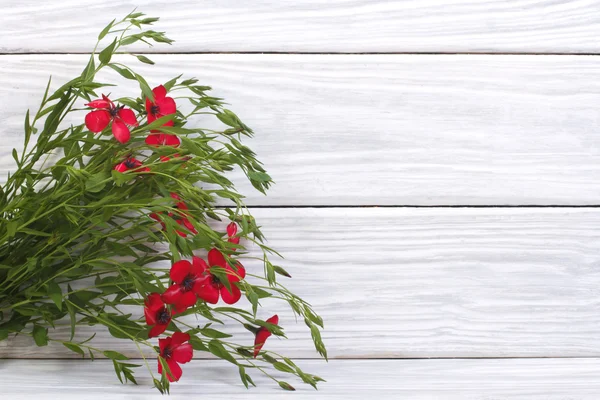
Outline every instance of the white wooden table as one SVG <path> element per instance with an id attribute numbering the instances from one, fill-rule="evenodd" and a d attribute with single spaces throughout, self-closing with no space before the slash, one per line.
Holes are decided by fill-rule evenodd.
<path id="1" fill-rule="evenodd" d="M 420 0 L 388 1 L 360 0 L 163 1 L 147 0 L 140 10 L 163 18 L 157 27 L 176 40 L 172 47 L 139 48 L 157 63 L 136 67 L 154 85 L 181 71 L 213 87 L 257 134 L 249 143 L 277 182 L 267 198 L 257 193 L 234 174 L 272 245 L 286 256 L 285 268 L 295 277 L 289 287 L 311 301 L 326 321 L 324 336 L 332 361 L 318 361 L 303 323 L 295 324 L 290 313 L 276 307 L 290 340 L 269 342 L 269 346 L 299 359 L 299 364 L 328 380 L 318 392 L 296 383 L 298 392 L 287 394 L 256 375 L 257 388 L 245 390 L 231 365 L 211 359 L 195 359 L 185 370 L 185 379 L 172 387 L 172 397 L 295 399 L 600 399 L 600 111 L 600 0 L 508 1 Z M 12 170 L 11 148 L 21 145 L 23 113 L 38 102 L 49 74 L 57 87 L 80 71 L 98 32 L 109 21 L 132 10 L 135 2 L 120 0 L 107 2 L 0 0 L 0 173 Z M 149 399 L 161 396 L 150 389 L 151 382 L 139 373 L 139 386 L 118 384 L 109 362 L 78 360 L 60 346 L 35 347 L 26 337 L 0 343 L 0 392 L 5 399 Z M 133 357 L 137 351 L 99 331 L 95 340 Z M 53 335 L 68 335 L 60 327 Z"/>

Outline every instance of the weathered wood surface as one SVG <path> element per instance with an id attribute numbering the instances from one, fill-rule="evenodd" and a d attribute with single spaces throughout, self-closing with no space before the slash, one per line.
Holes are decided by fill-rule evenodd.
<path id="1" fill-rule="evenodd" d="M 323 336 L 332 358 L 517 357 L 565 357 L 600 356 L 600 253 L 600 209 L 477 209 L 471 208 L 437 209 L 379 208 L 307 209 L 258 209 L 253 212 L 273 246 L 287 258 L 280 263 L 295 277 L 285 285 L 310 301 L 327 322 Z M 277 312 L 290 340 L 271 340 L 268 348 L 291 356 L 304 358 L 316 356 L 306 327 L 301 320 L 297 324 L 285 305 L 265 300 L 261 314 L 265 318 Z M 76 357 L 59 344 L 37 349 L 30 338 L 22 336 L 7 343 L 0 351 L 0 357 L 23 358 Z M 133 357 L 139 356 L 138 350 L 127 341 L 113 339 L 102 330 L 93 341 L 96 347 L 120 350 Z M 252 344 L 252 335 L 236 325 L 224 328 L 243 344 Z M 68 340 L 69 327 L 65 326 L 50 335 Z M 261 271 L 263 266 L 248 260 L 245 264 L 249 271 Z M 87 328 L 81 338 L 87 338 L 93 330 Z"/>
<path id="2" fill-rule="evenodd" d="M 266 197 L 253 190 L 238 173 L 232 175 L 251 205 L 429 205 L 560 204 L 564 205 L 599 204 L 600 194 L 600 135 L 598 131 L 600 92 L 600 60 L 592 57 L 558 56 L 353 55 L 154 55 L 157 66 L 137 65 L 134 57 L 124 56 L 119 60 L 129 62 L 155 86 L 180 72 L 213 86 L 215 95 L 225 98 L 246 123 L 255 129 L 256 138 L 247 142 L 258 154 L 277 183 Z M 4 176 L 14 165 L 10 150 L 21 145 L 25 110 L 37 106 L 50 73 L 56 87 L 78 73 L 85 64 L 86 56 L 21 55 L 0 57 L 0 170 Z M 136 82 L 116 80 L 124 85 L 110 90 L 117 96 L 138 93 Z M 100 81 L 113 80 L 117 74 L 111 71 L 98 77 Z M 84 114 L 80 113 L 71 121 L 81 123 Z M 209 126 L 207 122 L 199 120 L 199 126 Z"/>
<path id="3" fill-rule="evenodd" d="M 515 0 L 508 1 L 486 0 L 471 1 L 457 0 L 405 0 L 401 1 L 365 0 L 300 0 L 292 2 L 269 0 L 243 2 L 234 0 L 218 1 L 197 1 L 181 0 L 167 1 L 149 0 L 141 4 L 125 0 L 115 0 L 107 2 L 82 2 L 77 0 L 25 1 L 13 2 L 1 0 L 0 52 L 87 52 L 91 50 L 101 29 L 114 18 L 126 15 L 137 5 L 149 15 L 162 17 L 156 29 L 166 31 L 176 42 L 169 48 L 159 46 L 152 49 L 140 45 L 135 49 L 145 51 L 206 52 L 469 52 L 598 53 L 600 46 L 599 2 L 592 0 L 569 0 L 547 1 Z"/>
<path id="4" fill-rule="evenodd" d="M 299 364 L 309 372 L 326 377 L 327 381 L 316 391 L 275 371 L 274 375 L 287 380 L 298 389 L 293 393 L 284 392 L 259 373 L 252 373 L 257 388 L 245 389 L 239 380 L 235 366 L 222 361 L 195 360 L 183 366 L 183 379 L 172 386 L 170 399 L 208 398 L 216 400 L 236 398 L 269 400 L 292 399 L 340 399 L 363 400 L 369 398 L 384 400 L 410 399 L 415 400 L 435 399 L 452 400 L 526 399 L 531 400 L 597 400 L 600 395 L 600 359 L 489 359 L 471 360 L 457 359 L 447 360 L 433 359 L 429 360 L 335 360 L 328 363 L 315 360 L 300 360 Z M 140 368 L 138 375 L 139 386 L 119 384 L 108 361 L 13 360 L 0 360 L 0 390 L 6 399 L 91 399 L 165 399 L 152 386 L 146 368 Z M 151 368 L 156 368 L 152 359 Z"/>

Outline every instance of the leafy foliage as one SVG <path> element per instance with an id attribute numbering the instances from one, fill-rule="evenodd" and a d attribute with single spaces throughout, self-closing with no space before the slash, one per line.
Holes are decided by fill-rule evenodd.
<path id="1" fill-rule="evenodd" d="M 291 277 L 285 269 L 270 262 L 269 257 L 278 254 L 263 243 L 263 235 L 226 173 L 240 167 L 255 188 L 264 194 L 272 181 L 253 151 L 241 141 L 254 133 L 234 112 L 224 108 L 222 100 L 209 95 L 210 88 L 198 84 L 197 79 L 176 77 L 163 84 L 166 89 L 189 103 L 193 111 L 160 118 L 132 129 L 130 143 L 122 144 L 114 140 L 108 129 L 97 136 L 83 124 L 66 126 L 65 118 L 83 104 L 99 97 L 98 90 L 112 85 L 95 81 L 98 72 L 106 67 L 140 87 L 138 98 L 119 98 L 118 102 L 132 109 L 140 122 L 145 118 L 144 99 L 154 100 L 153 92 L 146 80 L 131 68 L 115 61 L 115 54 L 133 43 L 172 43 L 164 34 L 147 28 L 159 18 L 149 18 L 136 11 L 119 21 L 114 20 L 101 31 L 94 51 L 81 74 L 52 92 L 50 79 L 38 111 L 25 113 L 23 153 L 12 151 L 17 167 L 0 189 L 0 341 L 14 334 L 28 334 L 39 347 L 55 341 L 83 357 L 105 357 L 112 360 L 119 381 L 136 383 L 133 370 L 141 365 L 128 362 L 128 357 L 112 350 L 94 347 L 94 336 L 80 342 L 74 339 L 79 326 L 104 326 L 114 338 L 134 341 L 139 348 L 158 352 L 155 342 L 148 340 L 148 328 L 141 317 L 145 298 L 151 293 L 164 291 L 169 282 L 168 270 L 157 268 L 155 263 L 189 258 L 197 251 L 218 248 L 229 260 L 242 258 L 249 252 L 241 245 L 233 246 L 222 232 L 214 228 L 216 222 L 229 219 L 239 225 L 242 243 L 251 243 L 262 252 L 263 274 L 253 274 L 253 284 L 246 279 L 238 284 L 253 308 L 249 311 L 241 308 L 214 306 L 201 301 L 185 312 L 174 317 L 166 331 L 190 333 L 193 350 L 210 353 L 235 365 L 245 386 L 255 385 L 247 371 L 255 368 L 275 380 L 282 389 L 295 390 L 290 384 L 276 379 L 268 372 L 269 368 L 295 375 L 312 386 L 322 379 L 305 373 L 287 358 L 264 350 L 256 361 L 252 355 L 253 345 L 230 342 L 230 335 L 214 328 L 226 319 L 240 323 L 253 331 L 265 326 L 273 335 L 284 336 L 282 328 L 256 318 L 261 298 L 275 297 L 285 301 L 308 326 L 318 352 L 327 357 L 320 333 L 323 323 L 307 302 L 290 292 L 278 282 L 277 276 Z M 179 193 L 189 208 L 190 222 L 197 234 L 177 234 L 182 228 L 171 218 L 163 218 L 164 230 L 150 216 L 177 213 L 176 202 L 169 193 Z M 182 146 L 149 146 L 143 140 L 151 131 L 178 136 Z M 218 131 L 191 126 L 190 121 L 195 115 L 212 116 L 225 125 L 225 130 Z M 168 365 L 159 357 L 164 368 L 162 376 L 154 377 L 155 362 L 149 368 L 155 387 L 162 393 L 169 393 Z M 148 170 L 115 171 L 114 166 L 134 153 Z M 58 320 L 66 321 L 72 331 L 69 341 L 53 338 L 52 331 Z M 190 326 L 183 321 L 190 313 L 208 321 L 203 328 Z M 155 63 L 143 55 L 136 55 L 137 60 L 150 65 Z M 233 207 L 216 207 L 218 199 L 229 201 Z M 50 166 L 46 161 L 49 156 L 59 154 L 59 158 Z M 138 313 L 124 311 L 131 305 L 137 306 Z M 164 126 L 169 117 L 174 119 L 174 126 Z M 157 251 L 166 245 L 169 251 Z"/>

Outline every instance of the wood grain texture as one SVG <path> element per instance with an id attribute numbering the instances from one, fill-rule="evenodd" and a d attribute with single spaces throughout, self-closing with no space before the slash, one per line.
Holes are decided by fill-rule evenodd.
<path id="1" fill-rule="evenodd" d="M 181 72 L 213 86 L 215 95 L 225 98 L 246 123 L 255 129 L 256 138 L 247 142 L 258 154 L 277 183 L 267 198 L 253 190 L 237 172 L 232 175 L 250 205 L 372 205 L 559 204 L 564 205 L 597 204 L 600 197 L 600 114 L 597 105 L 600 101 L 600 60 L 592 57 L 572 56 L 459 56 L 423 55 L 417 56 L 279 55 L 154 55 L 157 66 L 136 65 L 133 57 L 123 56 L 118 60 L 129 62 L 154 86 Z M 77 75 L 85 63 L 85 56 L 67 55 L 0 56 L 0 151 L 0 170 L 3 175 L 15 165 L 10 152 L 22 142 L 24 113 L 39 102 L 49 74 L 53 74 L 53 84 L 58 85 Z M 137 83 L 116 80 L 123 85 L 110 91 L 116 96 L 138 93 Z M 100 81 L 115 80 L 113 71 L 98 77 Z M 71 121 L 81 123 L 84 113 L 78 113 Z M 212 127 L 210 123 L 200 119 L 197 126 Z"/>
<path id="2" fill-rule="evenodd" d="M 308 209 L 259 209 L 255 214 L 271 244 L 287 258 L 280 263 L 294 276 L 285 284 L 294 292 L 310 301 L 325 320 L 324 339 L 332 358 L 518 357 L 563 357 L 600 356 L 600 230 L 600 209 L 410 209 L 388 208 Z M 265 299 L 260 316 L 267 317 L 277 312 L 290 340 L 270 340 L 268 348 L 296 357 L 316 357 L 307 329 L 302 321 L 296 323 L 287 308 L 278 302 Z M 18 337 L 0 350 L 0 357 L 31 358 L 75 356 L 59 345 L 36 348 L 28 337 Z M 133 357 L 140 355 L 129 342 L 113 339 L 101 330 L 93 341 L 96 347 L 120 350 Z M 245 330 L 228 325 L 224 328 L 241 343 L 251 343 L 253 337 Z M 69 327 L 64 326 L 50 336 L 68 338 Z M 249 271 L 258 271 L 263 267 L 249 260 L 244 263 Z M 93 331 L 87 329 L 81 339 Z"/>
<path id="3" fill-rule="evenodd" d="M 189 52 L 261 52 L 265 51 L 288 52 L 474 52 L 597 53 L 600 49 L 599 3 L 594 0 L 569 0 L 547 1 L 517 0 L 506 1 L 490 0 L 409 0 L 397 1 L 375 0 L 301 0 L 290 2 L 271 0 L 236 1 L 180 0 L 168 1 L 148 0 L 139 8 L 152 16 L 162 17 L 156 30 L 164 30 L 177 42 L 172 46 L 159 46 L 153 49 L 140 46 L 135 50 Z M 72 0 L 33 1 L 27 0 L 17 3 L 1 0 L 0 52 L 87 52 L 91 50 L 101 29 L 114 18 L 124 16 L 139 4 L 129 0 L 115 0 L 108 2 L 83 2 Z"/>
<path id="4" fill-rule="evenodd" d="M 236 368 L 225 362 L 195 360 L 183 366 L 182 381 L 172 385 L 170 400 L 209 397 L 216 400 L 236 398 L 269 400 L 290 399 L 341 399 L 362 400 L 368 398 L 387 400 L 405 399 L 418 400 L 432 399 L 451 400 L 529 399 L 534 400 L 596 400 L 600 395 L 600 359 L 539 359 L 471 360 L 457 359 L 452 360 L 336 360 L 329 363 L 306 360 L 299 362 L 306 370 L 324 377 L 327 381 L 316 391 L 295 381 L 289 381 L 298 390 L 294 393 L 284 392 L 259 374 L 252 373 L 258 388 L 245 389 L 239 381 Z M 3 395 L 10 399 L 106 399 L 164 399 L 154 389 L 145 369 L 140 369 L 138 375 L 139 386 L 119 384 L 109 362 L 38 360 L 0 360 L 0 371 L 3 377 L 0 384 Z M 275 370 L 275 375 L 284 379 L 289 379 Z"/>

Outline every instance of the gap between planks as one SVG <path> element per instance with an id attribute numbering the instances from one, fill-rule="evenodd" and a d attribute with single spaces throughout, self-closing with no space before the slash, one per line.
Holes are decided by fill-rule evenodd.
<path id="1" fill-rule="evenodd" d="M 132 51 L 130 52 L 116 52 L 115 55 L 128 55 L 133 54 L 153 56 L 154 55 L 341 55 L 358 56 L 362 55 L 367 56 L 390 55 L 413 55 L 417 56 L 426 55 L 456 56 L 465 55 L 482 56 L 480 55 L 499 56 L 599 56 L 600 53 L 591 53 L 585 52 L 577 53 L 555 52 L 548 53 L 534 52 L 478 52 L 474 51 L 468 52 L 446 52 L 442 51 L 430 52 L 421 52 L 417 51 L 407 52 L 302 52 L 256 51 L 237 51 L 195 51 L 187 52 L 183 51 L 179 52 L 142 52 Z M 89 52 L 33 52 L 0 52 L 0 56 L 46 55 L 89 55 L 93 53 Z"/>

